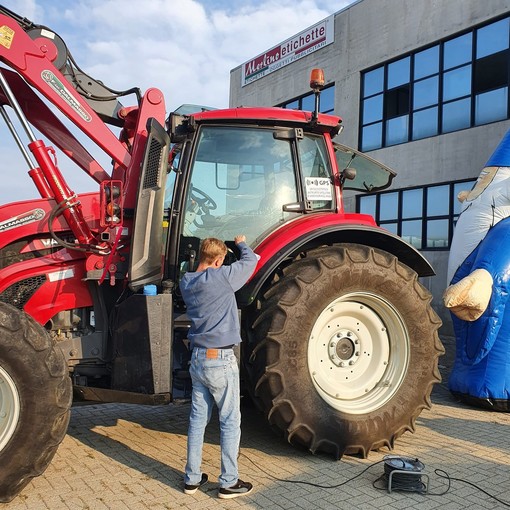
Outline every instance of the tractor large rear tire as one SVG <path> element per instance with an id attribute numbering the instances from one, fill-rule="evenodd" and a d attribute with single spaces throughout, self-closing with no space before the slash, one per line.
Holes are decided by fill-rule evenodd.
<path id="1" fill-rule="evenodd" d="M 387 252 L 359 245 L 347 244 L 313 250 L 289 266 L 259 302 L 258 311 L 251 314 L 252 326 L 245 346 L 244 361 L 252 393 L 267 415 L 270 423 L 282 431 L 289 442 L 303 445 L 313 452 L 325 451 L 339 458 L 344 454 L 357 454 L 366 457 L 370 451 L 385 446 L 392 448 L 395 440 L 407 430 L 414 430 L 415 420 L 423 409 L 431 407 L 430 394 L 434 383 L 439 382 L 438 358 L 444 351 L 437 332 L 441 322 L 430 305 L 431 295 L 417 280 L 417 274 Z"/>
<path id="2" fill-rule="evenodd" d="M 26 486 L 30 479 L 41 474 L 47 467 L 66 433 L 69 420 L 72 397 L 71 383 L 63 354 L 52 342 L 47 331 L 24 313 L 5 303 L 0 304 L 0 503 L 9 502 Z"/>

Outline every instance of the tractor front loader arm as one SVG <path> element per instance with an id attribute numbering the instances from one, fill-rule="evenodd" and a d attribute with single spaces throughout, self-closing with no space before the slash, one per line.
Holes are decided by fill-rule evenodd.
<path id="1" fill-rule="evenodd" d="M 133 210 L 136 205 L 139 176 L 148 136 L 147 123 L 152 117 L 164 126 L 166 114 L 163 96 L 159 90 L 151 88 L 143 95 L 135 88 L 122 92 L 112 91 L 86 75 L 78 68 L 60 37 L 45 27 L 37 25 L 0 6 L 0 61 L 11 69 L 0 68 L 0 111 L 25 157 L 30 168 L 29 172 L 41 196 L 55 201 L 54 209 L 45 228 L 52 234 L 52 223 L 63 215 L 76 240 L 73 245 L 54 237 L 64 248 L 84 251 L 89 259 L 87 266 L 91 271 L 91 278 L 102 282 L 106 275 L 105 271 L 98 277 L 97 269 L 108 267 L 113 268 L 119 256 L 114 253 L 120 245 L 126 245 L 126 238 L 120 241 L 124 220 L 123 209 Z M 77 165 L 100 185 L 101 211 L 120 207 L 121 214 L 92 218 L 84 216 L 79 197 L 70 189 L 57 165 L 55 151 L 35 136 L 32 126 L 36 128 Z M 107 173 L 45 103 L 50 102 L 93 142 L 111 158 L 113 165 L 112 171 Z M 29 140 L 26 150 L 9 120 L 3 105 L 11 106 Z M 114 98 L 134 92 L 138 100 L 135 106 L 124 107 Z M 121 127 L 120 136 L 116 135 L 106 123 Z M 104 98 L 96 94 L 105 94 Z"/>
<path id="2" fill-rule="evenodd" d="M 54 65 L 60 55 L 57 48 L 50 38 L 42 37 L 32 39 L 16 21 L 0 12 L 0 61 L 17 71 L 24 79 L 51 102 L 92 140 L 107 153 L 111 156 L 116 163 L 126 168 L 130 160 L 130 156 L 127 150 L 89 105 L 85 99 L 80 96 L 59 69 Z"/>

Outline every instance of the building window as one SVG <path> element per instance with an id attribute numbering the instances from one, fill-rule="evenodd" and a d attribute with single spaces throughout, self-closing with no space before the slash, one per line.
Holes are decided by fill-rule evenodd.
<path id="1" fill-rule="evenodd" d="M 371 215 L 381 227 L 401 237 L 407 242 L 419 250 L 446 250 L 450 247 L 454 228 L 460 212 L 461 204 L 457 198 L 459 191 L 470 190 L 476 181 L 472 179 L 450 183 L 438 184 L 395 191 L 389 191 L 367 195 L 357 195 L 356 200 L 357 212 Z"/>
<path id="2" fill-rule="evenodd" d="M 473 29 L 450 39 L 441 41 L 430 47 L 401 57 L 362 74 L 360 113 L 360 151 L 368 151 L 506 119 L 510 118 L 509 112 L 510 58 L 510 16 Z"/>
<path id="3" fill-rule="evenodd" d="M 307 111 L 314 111 L 315 107 L 315 94 L 312 92 L 287 102 L 277 105 L 278 106 L 289 109 L 295 109 Z M 334 84 L 322 89 L 320 96 L 319 111 L 322 113 L 327 113 L 334 114 L 334 100 L 335 88 Z"/>

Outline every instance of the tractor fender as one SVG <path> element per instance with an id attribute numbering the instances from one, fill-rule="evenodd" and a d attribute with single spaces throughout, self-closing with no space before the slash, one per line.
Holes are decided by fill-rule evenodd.
<path id="1" fill-rule="evenodd" d="M 248 283 L 237 295 L 238 305 L 245 306 L 252 302 L 266 280 L 271 277 L 276 269 L 285 259 L 295 257 L 300 253 L 324 245 L 351 243 L 378 248 L 396 256 L 399 261 L 413 270 L 421 277 L 434 276 L 435 272 L 428 260 L 415 248 L 396 235 L 377 226 L 354 224 L 336 225 L 327 225 L 305 232 L 300 232 L 296 237 L 292 238 L 291 231 L 286 231 L 284 237 L 277 231 L 264 240 L 257 252 L 261 257 L 257 271 Z M 285 244 L 281 244 L 283 237 Z"/>

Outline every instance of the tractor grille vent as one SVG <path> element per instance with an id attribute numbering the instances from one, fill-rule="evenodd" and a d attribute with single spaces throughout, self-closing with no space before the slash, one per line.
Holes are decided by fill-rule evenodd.
<path id="1" fill-rule="evenodd" d="M 43 275 L 39 275 L 18 282 L 5 289 L 0 295 L 0 301 L 10 304 L 21 310 L 22 310 L 27 302 L 42 284 L 46 282 L 46 277 Z"/>
<path id="2" fill-rule="evenodd" d="M 143 189 L 160 188 L 159 176 L 160 178 L 160 166 L 162 154 L 164 147 L 157 139 L 151 137 L 145 172 L 143 185 Z"/>

